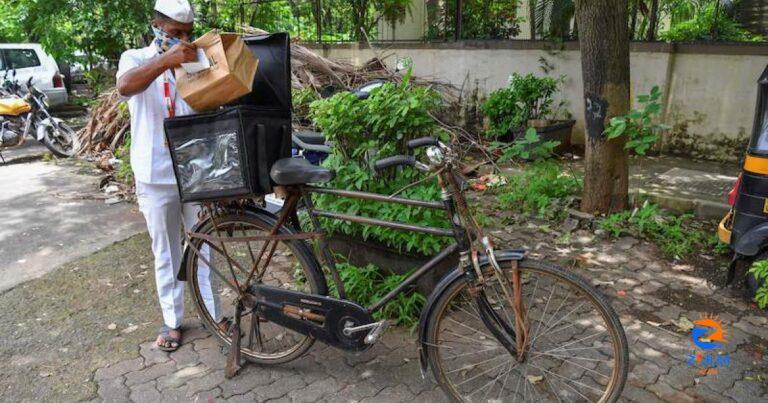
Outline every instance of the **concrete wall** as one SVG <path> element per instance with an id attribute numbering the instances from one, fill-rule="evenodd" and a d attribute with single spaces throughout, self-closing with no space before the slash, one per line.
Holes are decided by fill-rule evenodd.
<path id="1" fill-rule="evenodd" d="M 768 63 L 768 45 L 726 45 L 634 43 L 631 51 L 632 97 L 649 92 L 657 84 L 665 93 L 664 115 L 666 123 L 674 127 L 665 136 L 663 143 L 665 149 L 708 159 L 733 160 L 741 156 L 753 122 L 757 86 L 756 81 Z M 476 84 L 486 93 L 506 85 L 511 72 L 542 74 L 542 58 L 554 69 L 548 74 L 552 76 L 566 75 L 562 96 L 578 123 L 574 132 L 574 143 L 583 143 L 583 117 L 584 111 L 580 53 L 576 43 L 567 43 L 559 50 L 546 49 L 552 44 L 538 41 L 522 41 L 476 42 L 466 41 L 446 44 L 402 43 L 374 45 L 374 49 L 361 48 L 357 45 L 326 45 L 315 49 L 327 57 L 362 63 L 377 55 L 392 55 L 386 61 L 394 65 L 399 58 L 410 57 L 414 63 L 414 73 L 419 76 L 437 78 L 466 88 Z"/>

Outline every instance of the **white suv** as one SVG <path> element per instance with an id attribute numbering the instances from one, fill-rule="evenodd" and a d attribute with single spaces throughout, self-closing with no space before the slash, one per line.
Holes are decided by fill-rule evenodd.
<path id="1" fill-rule="evenodd" d="M 0 79 L 1 81 L 7 72 L 9 79 L 15 69 L 16 78 L 20 84 L 25 85 L 31 76 L 33 79 L 33 84 L 48 96 L 48 104 L 53 107 L 68 103 L 68 94 L 64 84 L 64 78 L 60 73 L 56 61 L 44 51 L 41 45 L 37 44 L 0 44 Z"/>

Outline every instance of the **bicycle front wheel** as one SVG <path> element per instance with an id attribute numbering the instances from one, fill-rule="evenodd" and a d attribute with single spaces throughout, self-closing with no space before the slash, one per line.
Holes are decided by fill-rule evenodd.
<path id="1" fill-rule="evenodd" d="M 575 274 L 546 263 L 525 260 L 518 263 L 529 346 L 524 360 L 519 361 L 515 353 L 507 350 L 484 324 L 476 300 L 470 292 L 471 284 L 463 278 L 456 280 L 438 300 L 430 317 L 425 348 L 429 349 L 430 365 L 437 380 L 447 394 L 455 400 L 473 402 L 542 401 L 610 402 L 618 399 L 626 381 L 628 366 L 628 352 L 625 334 L 616 314 L 600 293 Z M 491 308 L 502 319 L 515 329 L 515 315 L 492 269 L 487 266 L 484 290 Z M 507 281 L 511 281 L 512 262 L 500 262 Z"/>

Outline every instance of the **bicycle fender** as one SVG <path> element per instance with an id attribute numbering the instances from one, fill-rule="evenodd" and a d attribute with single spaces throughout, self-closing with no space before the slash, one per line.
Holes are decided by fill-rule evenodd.
<path id="1" fill-rule="evenodd" d="M 467 274 L 468 270 L 457 267 L 442 278 L 428 298 L 422 311 L 420 316 L 418 332 L 419 336 L 419 353 L 420 365 L 422 377 L 426 379 L 426 376 L 429 363 L 429 352 L 425 343 L 427 342 L 426 333 L 429 326 L 429 319 L 439 298 L 457 281 L 462 280 Z M 521 261 L 526 257 L 528 251 L 522 250 L 503 250 L 495 252 L 495 257 L 498 262 Z M 479 267 L 484 268 L 490 264 L 488 260 L 487 256 L 479 256 Z"/>
<path id="2" fill-rule="evenodd" d="M 186 268 L 187 264 L 187 257 L 190 253 L 189 252 L 189 245 L 185 242 L 180 269 L 177 275 L 177 280 L 179 281 L 186 282 L 187 280 Z M 245 209 L 252 213 L 264 215 L 268 216 L 276 220 L 279 219 L 275 215 L 271 213 L 264 209 L 256 207 L 250 206 L 246 206 Z M 191 232 L 199 232 L 200 228 L 208 221 L 200 221 L 192 228 Z"/>

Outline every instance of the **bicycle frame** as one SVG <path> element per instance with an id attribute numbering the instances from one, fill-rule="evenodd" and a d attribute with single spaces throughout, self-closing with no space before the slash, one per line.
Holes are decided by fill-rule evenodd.
<path id="1" fill-rule="evenodd" d="M 259 304 L 249 292 L 253 279 L 257 284 L 268 268 L 279 241 L 318 239 L 320 252 L 338 290 L 339 301 L 348 301 L 345 290 L 319 218 L 331 219 L 454 238 L 455 241 L 410 275 L 399 285 L 369 307 L 359 307 L 369 317 L 453 254 L 459 252 L 461 270 L 474 282 L 475 298 L 483 321 L 495 337 L 519 360 L 524 360 L 527 340 L 524 310 L 520 289 L 521 283 L 517 266 L 513 266 L 512 278 L 505 281 L 506 276 L 496 261 L 493 247 L 472 218 L 462 189 L 457 180 L 452 164 L 446 163 L 436 170 L 439 184 L 442 190 L 440 202 L 416 200 L 357 191 L 308 186 L 288 187 L 287 197 L 282 211 L 269 235 L 263 236 L 222 238 L 220 229 L 215 220 L 216 208 L 211 204 L 206 205 L 218 236 L 190 233 L 188 237 L 203 239 L 213 249 L 225 256 L 235 284 L 230 282 L 200 255 L 200 251 L 193 247 L 195 253 L 239 295 L 236 311 L 236 316 L 246 307 L 253 308 Z M 311 194 L 324 194 L 380 202 L 413 206 L 444 211 L 451 228 L 427 227 L 354 215 L 343 214 L 315 209 Z M 495 313 L 481 288 L 485 281 L 479 262 L 480 249 L 475 244 L 480 242 L 506 297 L 515 311 L 515 324 L 509 324 Z M 224 242 L 247 242 L 266 241 L 257 255 L 251 254 L 254 263 L 249 272 L 233 260 L 228 252 Z M 297 208 L 299 201 L 303 201 L 315 232 L 304 232 L 288 235 L 278 235 L 281 228 L 292 220 L 298 223 Z M 287 304 L 283 309 L 284 314 L 299 315 L 302 319 L 317 320 L 318 316 L 302 309 L 292 310 Z M 247 275 L 247 280 L 241 286 L 234 275 L 235 267 Z"/>

